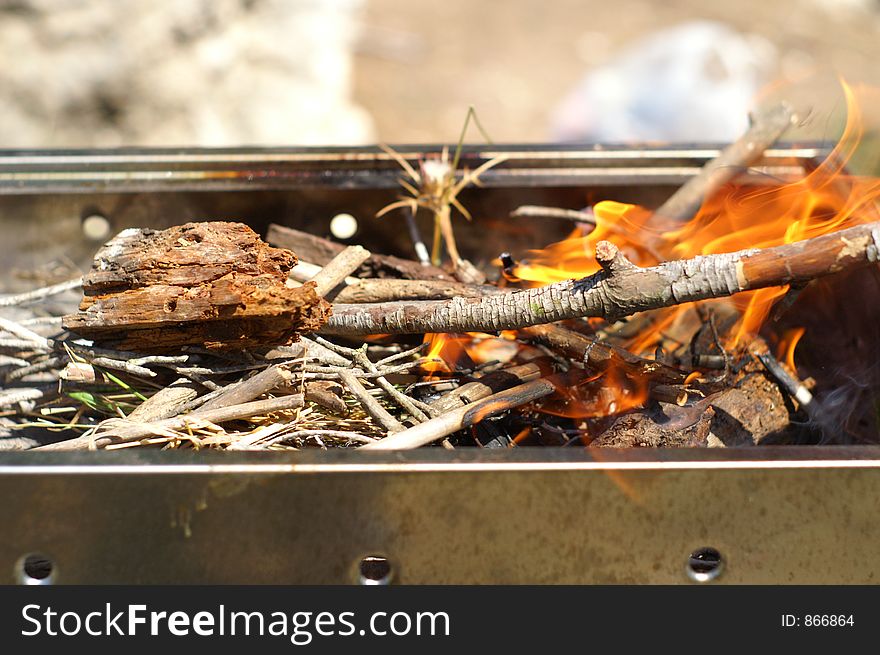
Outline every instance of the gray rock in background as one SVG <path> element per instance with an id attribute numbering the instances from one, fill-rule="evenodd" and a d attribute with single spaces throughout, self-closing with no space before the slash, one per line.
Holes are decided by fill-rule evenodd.
<path id="1" fill-rule="evenodd" d="M 42 147 L 148 145 L 277 145 L 358 144 L 373 141 L 373 126 L 370 116 L 350 100 L 351 50 L 362 0 L 177 0 L 159 3 L 131 0 L 96 2 L 85 0 L 16 0 L 0 2 L 0 109 L 0 147 Z"/>

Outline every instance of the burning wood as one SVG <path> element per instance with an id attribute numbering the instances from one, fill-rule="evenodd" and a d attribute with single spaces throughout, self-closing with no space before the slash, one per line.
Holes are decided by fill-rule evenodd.
<path id="1" fill-rule="evenodd" d="M 456 299 L 446 302 L 403 303 L 372 305 L 336 305 L 324 331 L 331 334 L 360 335 L 375 333 L 406 333 L 492 331 L 514 329 L 575 318 L 596 317 L 614 320 L 640 312 L 711 298 L 723 297 L 744 291 L 807 281 L 857 266 L 865 266 L 880 261 L 880 221 L 804 241 L 762 250 L 754 249 L 670 262 L 643 269 L 633 264 L 609 241 L 597 243 L 596 259 L 604 270 L 590 277 L 478 299 Z"/>
<path id="2" fill-rule="evenodd" d="M 43 448 L 60 449 L 149 446 L 244 449 L 341 446 L 388 450 L 439 444 L 457 446 L 590 445 L 594 447 L 669 447 L 748 446 L 816 438 L 822 417 L 820 396 L 811 394 L 795 370 L 793 333 L 759 329 L 785 290 L 837 274 L 843 279 L 876 274 L 880 252 L 880 213 L 870 201 L 851 202 L 850 195 L 863 191 L 858 180 L 824 184 L 840 171 L 816 170 L 800 182 L 730 204 L 754 213 L 741 217 L 719 200 L 719 162 L 748 161 L 793 119 L 783 107 L 707 167 L 706 174 L 682 193 L 688 209 L 652 212 L 606 201 L 585 212 L 558 214 L 579 226 L 571 239 L 525 257 L 503 258 L 504 273 L 496 283 L 482 283 L 458 252 L 448 210 L 474 175 L 445 174 L 443 188 L 429 198 L 419 188 L 405 206 L 430 208 L 436 219 L 435 257 L 444 242 L 452 259 L 447 267 L 365 251 L 282 226 L 270 226 L 266 245 L 246 226 L 230 223 L 189 224 L 163 231 L 126 230 L 101 248 L 82 284 L 85 297 L 78 312 L 62 319 L 68 333 L 57 333 L 57 324 L 0 318 L 0 369 L 6 389 L 0 392 L 0 426 L 38 426 L 63 432 L 66 438 Z M 0 307 L 14 308 L 72 291 L 76 280 L 0 300 Z M 815 295 L 816 282 L 790 303 L 784 320 L 797 320 L 801 304 Z M 705 202 L 693 221 L 666 226 L 664 218 L 686 219 L 697 196 Z M 401 160 L 416 184 L 425 182 L 410 164 Z M 756 206 L 776 214 L 762 223 Z"/>

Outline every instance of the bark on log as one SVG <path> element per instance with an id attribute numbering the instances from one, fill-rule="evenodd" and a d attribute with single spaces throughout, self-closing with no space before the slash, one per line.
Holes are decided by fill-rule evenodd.
<path id="1" fill-rule="evenodd" d="M 478 298 L 488 295 L 505 293 L 506 290 L 492 285 L 472 284 L 451 281 L 433 280 L 416 280 L 372 278 L 366 278 L 344 286 L 334 300 L 339 303 L 354 304 L 419 300 L 448 299 L 458 297 Z"/>
<path id="2" fill-rule="evenodd" d="M 350 305 L 334 304 L 333 313 L 322 332 L 345 335 L 493 331 L 519 328 L 580 317 L 595 316 L 613 320 L 642 311 L 710 298 L 729 296 L 742 291 L 807 281 L 847 269 L 876 263 L 880 257 L 880 221 L 802 241 L 761 250 L 753 249 L 665 263 L 649 268 L 640 268 L 626 259 L 613 244 L 604 241 L 597 244 L 597 259 L 604 270 L 586 278 L 565 281 L 542 287 L 477 298 L 456 298 L 452 300 Z"/>
<path id="3" fill-rule="evenodd" d="M 190 223 L 165 230 L 131 229 L 123 231 L 97 252 L 91 272 L 82 280 L 85 296 L 78 313 L 64 317 L 63 326 L 80 335 L 123 350 L 154 351 L 187 345 L 203 345 L 210 348 L 241 348 L 289 343 L 297 334 L 319 330 L 328 315 L 329 305 L 315 293 L 314 283 L 291 289 L 285 287 L 288 272 L 297 260 L 293 253 L 267 246 L 249 227 L 235 222 Z"/>
<path id="4" fill-rule="evenodd" d="M 640 447 L 663 448 L 706 447 L 714 414 L 712 407 L 706 407 L 689 425 L 669 427 L 659 420 L 652 411 L 638 411 L 625 414 L 616 419 L 613 424 L 598 437 L 590 443 L 589 447 L 606 447 L 619 448 Z"/>

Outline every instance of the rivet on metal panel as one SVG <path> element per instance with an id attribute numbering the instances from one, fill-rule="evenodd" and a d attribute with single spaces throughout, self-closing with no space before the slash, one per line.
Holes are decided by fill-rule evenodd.
<path id="1" fill-rule="evenodd" d="M 710 582 L 718 578 L 724 567 L 724 560 L 721 554 L 717 549 L 709 547 L 703 547 L 692 552 L 689 557 L 686 566 L 686 572 L 689 578 L 696 582 L 703 583 Z"/>
<path id="2" fill-rule="evenodd" d="M 359 581 L 360 585 L 389 585 L 393 577 L 394 572 L 390 562 L 387 558 L 376 555 L 370 555 L 363 558 L 358 565 Z"/>
<path id="3" fill-rule="evenodd" d="M 54 583 L 56 575 L 56 568 L 54 562 L 48 557 L 42 554 L 36 553 L 32 553 L 21 557 L 16 563 L 14 572 L 16 580 L 19 584 L 26 585 L 49 585 Z"/>

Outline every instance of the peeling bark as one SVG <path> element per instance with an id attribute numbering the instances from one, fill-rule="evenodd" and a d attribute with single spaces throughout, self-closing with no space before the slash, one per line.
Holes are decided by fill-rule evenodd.
<path id="1" fill-rule="evenodd" d="M 753 249 L 664 263 L 651 268 L 640 268 L 631 263 L 609 241 L 597 244 L 597 259 L 604 269 L 591 276 L 576 280 L 568 280 L 543 287 L 478 298 L 455 298 L 451 300 L 349 305 L 337 304 L 323 332 L 330 334 L 357 335 L 381 333 L 491 332 L 506 329 L 515 329 L 579 317 L 603 317 L 611 321 L 639 312 L 698 300 L 728 296 L 743 291 L 806 281 L 850 268 L 876 263 L 880 257 L 880 225 L 880 221 L 803 241 L 761 250 Z"/>
<path id="2" fill-rule="evenodd" d="M 84 296 L 79 313 L 65 317 L 62 326 L 80 335 L 123 350 L 153 351 L 185 345 L 202 345 L 212 348 L 238 348 L 286 344 L 299 333 L 316 331 L 324 324 L 330 306 L 319 297 L 312 282 L 292 290 L 284 286 L 289 269 L 297 262 L 293 253 L 265 245 L 251 229 L 241 223 L 189 223 L 162 231 L 143 229 L 125 229 L 97 252 L 92 268 L 83 281 Z"/>

